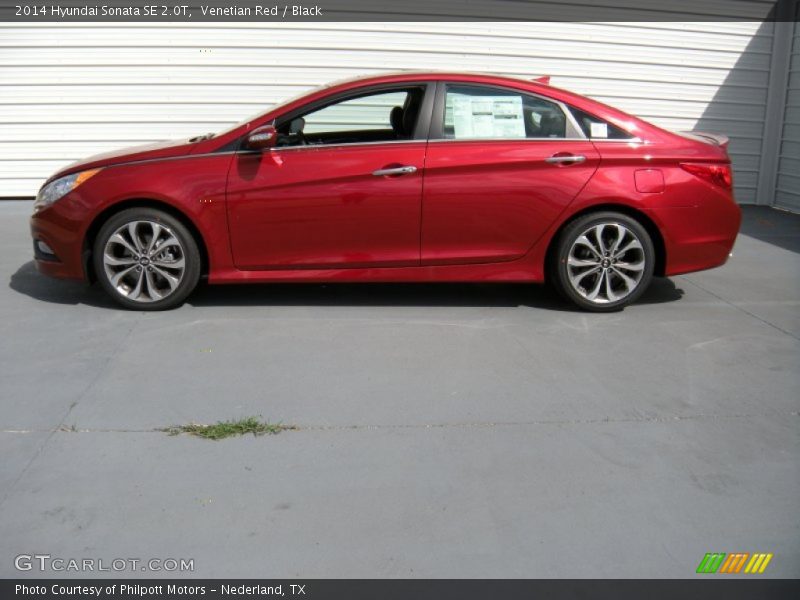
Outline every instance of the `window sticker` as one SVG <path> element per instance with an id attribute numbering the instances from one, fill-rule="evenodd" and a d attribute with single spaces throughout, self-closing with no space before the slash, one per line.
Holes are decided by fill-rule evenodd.
<path id="1" fill-rule="evenodd" d="M 608 138 L 608 126 L 606 123 L 602 123 L 592 122 L 590 125 L 590 137 L 595 138 Z"/>
<path id="2" fill-rule="evenodd" d="M 455 138 L 526 138 L 523 116 L 523 109 L 522 96 L 480 96 L 452 95 L 453 123 Z"/>

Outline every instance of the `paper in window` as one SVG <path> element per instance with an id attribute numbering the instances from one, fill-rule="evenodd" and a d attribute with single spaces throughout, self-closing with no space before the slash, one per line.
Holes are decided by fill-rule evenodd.
<path id="1" fill-rule="evenodd" d="M 522 98 L 518 96 L 476 96 L 454 95 L 452 99 L 454 135 L 456 139 L 473 138 L 525 138 L 525 131 L 522 106 Z"/>
<path id="2" fill-rule="evenodd" d="M 604 123 L 591 122 L 590 127 L 590 136 L 593 138 L 608 138 L 608 124 Z"/>

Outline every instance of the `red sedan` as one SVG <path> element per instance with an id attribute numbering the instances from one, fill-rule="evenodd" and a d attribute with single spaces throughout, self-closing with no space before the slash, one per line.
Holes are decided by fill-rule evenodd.
<path id="1" fill-rule="evenodd" d="M 222 133 L 99 155 L 76 163 L 53 175 L 38 193 L 31 222 L 37 268 L 50 276 L 98 281 L 124 307 L 145 310 L 172 308 L 185 300 L 203 276 L 211 283 L 257 282 L 456 281 L 551 282 L 567 299 L 588 310 L 611 311 L 635 301 L 655 276 L 666 276 L 715 267 L 727 261 L 740 225 L 740 211 L 733 197 L 730 161 L 724 136 L 670 132 L 596 101 L 535 81 L 487 75 L 448 73 L 403 73 L 368 77 L 327 86 L 276 107 Z"/>

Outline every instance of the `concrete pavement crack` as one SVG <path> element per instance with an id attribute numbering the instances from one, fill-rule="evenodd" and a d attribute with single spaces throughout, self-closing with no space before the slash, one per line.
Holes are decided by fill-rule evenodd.
<path id="1" fill-rule="evenodd" d="M 0 501 L 0 509 L 1 509 L 19 482 L 43 452 L 55 433 L 60 431 L 64 431 L 64 423 L 76 407 L 80 402 L 94 386 L 125 345 L 128 339 L 143 317 L 141 314 L 129 328 L 118 344 L 110 354 L 101 367 L 97 369 L 95 375 L 88 384 L 79 394 L 77 398 L 72 402 L 55 428 L 38 431 L 50 433 L 39 446 L 21 471 L 7 487 Z"/>
<path id="2" fill-rule="evenodd" d="M 755 314 L 727 299 L 704 287 L 698 283 L 687 277 L 683 276 L 679 278 L 727 304 L 737 310 L 759 321 L 796 340 L 800 341 L 800 337 L 761 317 Z"/>
<path id="3" fill-rule="evenodd" d="M 522 421 L 496 421 L 449 423 L 411 424 L 362 424 L 340 425 L 298 425 L 287 431 L 339 431 L 362 430 L 423 429 L 453 429 L 556 425 L 575 425 L 617 423 L 663 423 L 698 420 L 717 420 L 779 417 L 780 418 L 800 416 L 800 412 L 789 412 L 787 413 L 754 413 L 710 414 L 702 413 L 687 415 L 659 416 L 632 418 L 561 419 L 549 419 Z M 39 433 L 48 432 L 54 434 L 58 432 L 69 433 L 164 433 L 161 429 L 90 428 L 74 429 L 61 427 L 54 429 L 3 429 L 0 433 L 16 434 Z"/>

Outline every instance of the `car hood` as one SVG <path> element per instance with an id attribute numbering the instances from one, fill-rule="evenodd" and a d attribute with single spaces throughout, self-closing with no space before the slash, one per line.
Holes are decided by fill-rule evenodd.
<path id="1" fill-rule="evenodd" d="M 146 160 L 161 159 L 189 155 L 196 144 L 186 139 L 173 140 L 125 148 L 94 155 L 77 161 L 62 169 L 51 177 L 49 181 L 68 174 L 88 169 Z"/>

